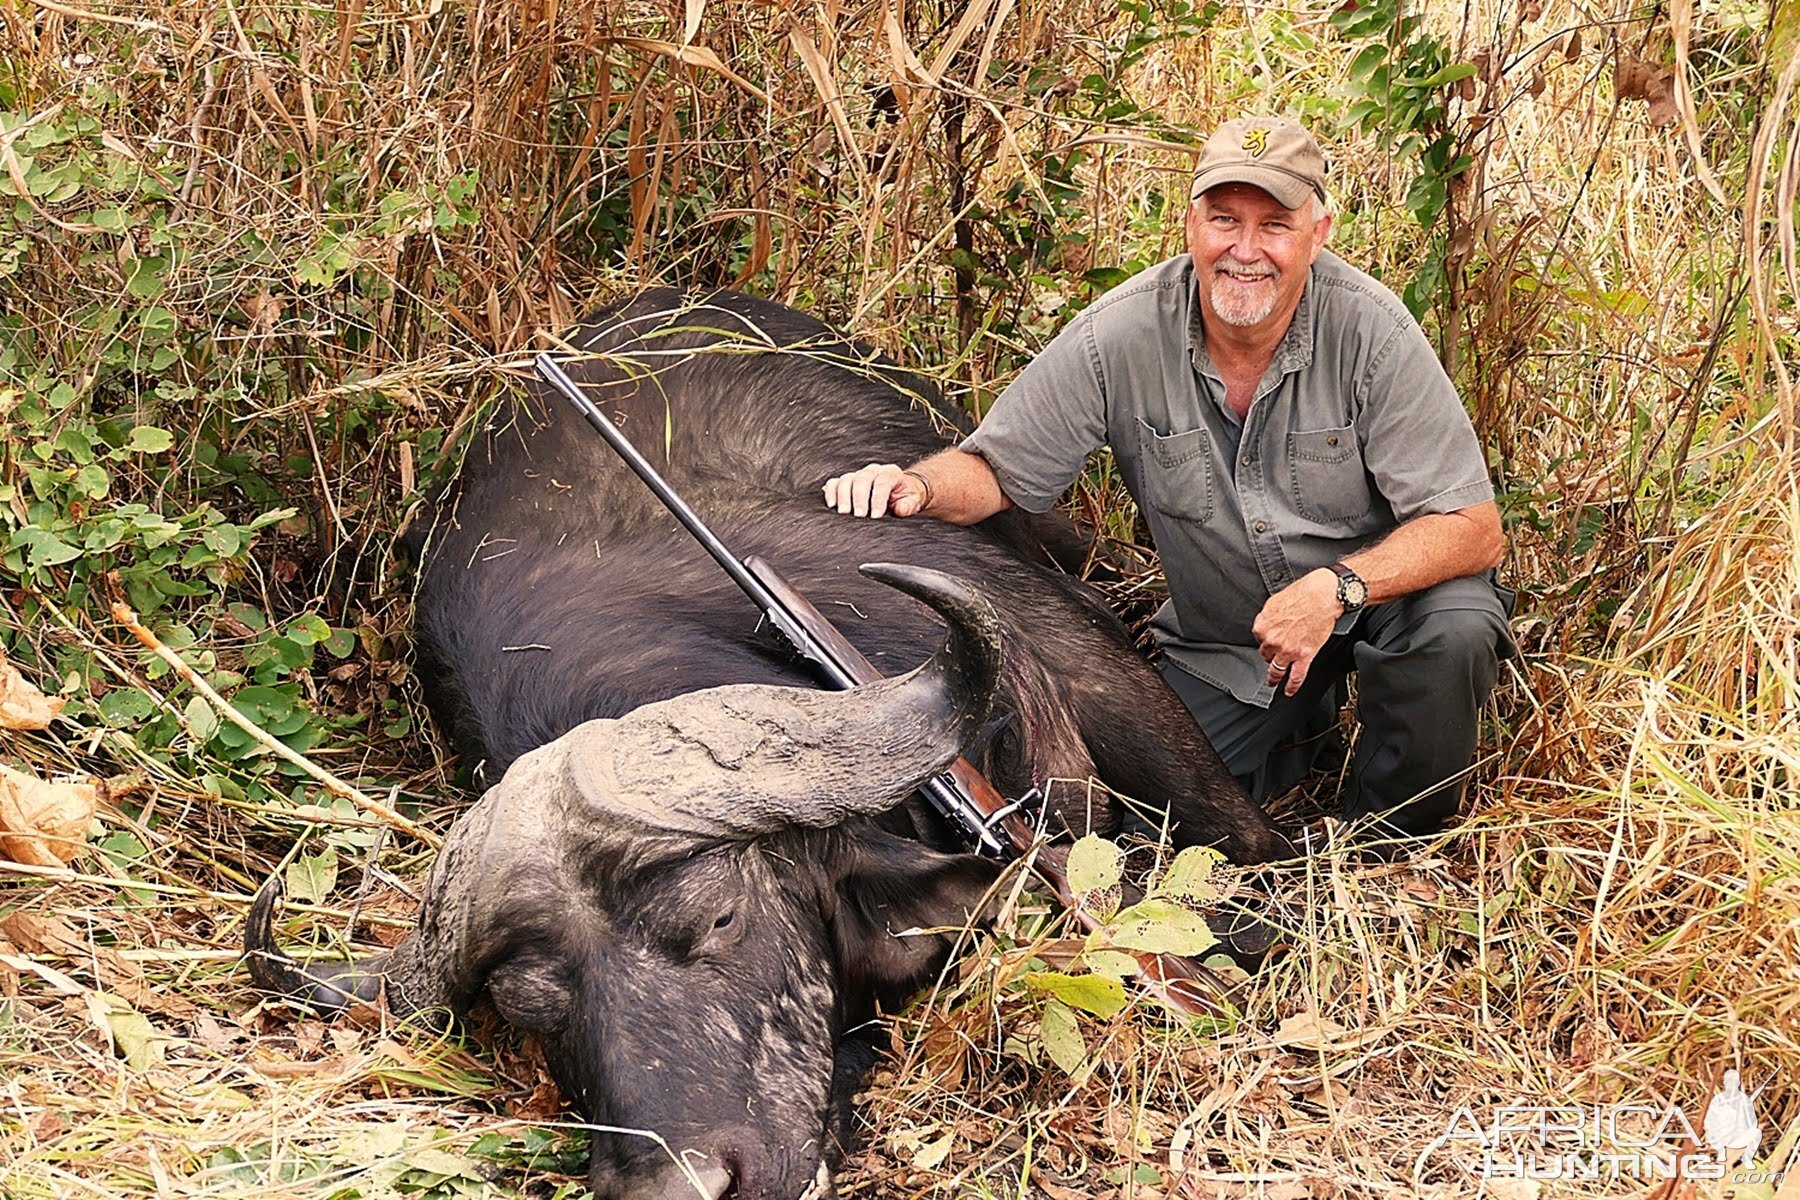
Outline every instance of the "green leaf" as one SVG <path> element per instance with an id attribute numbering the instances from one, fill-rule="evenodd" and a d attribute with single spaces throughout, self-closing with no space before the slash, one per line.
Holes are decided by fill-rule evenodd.
<path id="1" fill-rule="evenodd" d="M 166 288 L 161 272 L 167 267 L 166 261 L 159 257 L 137 258 L 132 261 L 126 287 L 128 294 L 137 299 L 150 300 L 158 298 Z"/>
<path id="2" fill-rule="evenodd" d="M 1130 954 L 1114 950 L 1102 949 L 1093 949 L 1083 952 L 1082 961 L 1093 973 L 1119 980 L 1138 974 L 1140 968 L 1138 960 Z"/>
<path id="3" fill-rule="evenodd" d="M 30 546 L 29 562 L 31 567 L 36 568 L 69 562 L 81 555 L 80 549 L 43 530 L 29 526 L 15 534 L 14 545 L 26 544 Z"/>
<path id="4" fill-rule="evenodd" d="M 207 528 L 202 534 L 202 543 L 204 547 L 222 558 L 228 558 L 237 554 L 242 544 L 238 528 L 233 525 L 225 524 Z"/>
<path id="5" fill-rule="evenodd" d="M 98 700 L 97 708 L 102 718 L 109 726 L 120 728 L 138 724 L 150 717 L 156 710 L 155 700 L 139 689 L 120 688 L 109 692 Z"/>
<path id="6" fill-rule="evenodd" d="M 266 646 L 273 659 L 287 672 L 310 666 L 313 658 L 313 648 L 311 643 L 298 641 L 289 636 L 275 636 L 267 639 Z"/>
<path id="7" fill-rule="evenodd" d="M 1077 894 L 1118 885 L 1122 876 L 1122 854 L 1116 844 L 1097 835 L 1087 834 L 1080 839 L 1071 847 L 1067 860 L 1067 875 L 1070 890 Z"/>
<path id="8" fill-rule="evenodd" d="M 251 605 L 235 601 L 227 606 L 228 613 L 239 622 L 254 631 L 262 631 L 268 627 L 268 619 L 261 609 Z"/>
<path id="9" fill-rule="evenodd" d="M 402 1162 L 408 1166 L 426 1173 L 446 1178 L 466 1176 L 472 1178 L 480 1178 L 478 1165 L 469 1159 L 446 1150 L 431 1146 L 427 1146 L 409 1152 L 402 1156 Z"/>
<path id="10" fill-rule="evenodd" d="M 108 993 L 96 991 L 88 994 L 87 998 L 90 1014 L 96 1025 L 108 1033 L 116 1049 L 132 1070 L 142 1072 L 162 1063 L 165 1039 L 145 1016 L 118 997 Z"/>
<path id="11" fill-rule="evenodd" d="M 1381 43 L 1374 43 L 1367 46 L 1353 58 L 1348 69 L 1349 76 L 1356 81 L 1364 80 L 1379 66 L 1386 60 L 1388 49 L 1386 45 Z"/>
<path id="12" fill-rule="evenodd" d="M 357 641 L 355 630 L 337 628 L 332 629 L 328 637 L 321 643 L 328 654 L 337 659 L 345 659 L 356 649 Z"/>
<path id="13" fill-rule="evenodd" d="M 98 849 L 121 868 L 142 857 L 147 853 L 147 847 L 136 836 L 124 831 L 118 831 L 108 835 L 97 843 Z"/>
<path id="14" fill-rule="evenodd" d="M 304 707 L 297 705 L 294 695 L 288 690 L 258 685 L 241 689 L 231 697 L 232 703 L 253 723 L 277 738 L 296 732 L 306 724 L 308 714 Z"/>
<path id="15" fill-rule="evenodd" d="M 81 468 L 75 473 L 74 484 L 77 490 L 90 499 L 100 499 L 106 495 L 110 487 L 110 474 L 97 464 L 91 464 Z"/>
<path id="16" fill-rule="evenodd" d="M 1087 1062 L 1087 1047 L 1079 1031 L 1077 1020 L 1072 1010 L 1056 1000 L 1047 1000 L 1040 1022 L 1040 1035 L 1045 1050 L 1054 1063 L 1067 1074 L 1074 1076 Z"/>
<path id="17" fill-rule="evenodd" d="M 324 620 L 315 614 L 303 614 L 290 622 L 285 632 L 286 637 L 297 643 L 310 646 L 324 641 L 331 636 L 331 628 Z"/>
<path id="18" fill-rule="evenodd" d="M 202 744 L 208 741 L 218 729 L 220 721 L 218 715 L 210 703 L 200 696 L 193 696 L 185 707 L 184 716 L 190 734 L 196 743 Z"/>
<path id="19" fill-rule="evenodd" d="M 338 1150 L 345 1162 L 372 1163 L 395 1157 L 404 1151 L 407 1140 L 407 1129 L 404 1124 L 397 1123 L 362 1129 L 345 1139 Z"/>
<path id="20" fill-rule="evenodd" d="M 172 434 L 165 430 L 154 426 L 138 426 L 133 428 L 124 449 L 137 453 L 160 453 L 171 448 L 174 441 Z"/>
<path id="21" fill-rule="evenodd" d="M 1110 941 L 1117 947 L 1156 953 L 1191 955 L 1201 954 L 1213 947 L 1218 941 L 1201 914 L 1169 900 L 1152 898 L 1121 911 L 1109 927 Z"/>
<path id="22" fill-rule="evenodd" d="M 1128 1002 L 1124 987 L 1117 979 L 1098 974 L 1072 975 L 1049 971 L 1028 974 L 1025 981 L 1032 989 L 1048 993 L 1069 1006 L 1089 1012 L 1103 1019 L 1109 1019 L 1121 1012 Z"/>
<path id="23" fill-rule="evenodd" d="M 1478 70 L 1473 63 L 1457 63 L 1445 67 L 1428 75 L 1420 77 L 1408 77 L 1397 81 L 1397 85 L 1425 89 L 1434 89 L 1476 75 Z"/>
<path id="24" fill-rule="evenodd" d="M 1150 891 L 1151 896 L 1169 896 L 1184 899 L 1205 902 L 1217 899 L 1219 893 L 1211 878 L 1213 871 L 1225 858 L 1220 852 L 1210 847 L 1192 846 L 1181 851 L 1162 878 Z"/>
<path id="25" fill-rule="evenodd" d="M 246 528 L 253 532 L 275 523 L 282 521 L 297 515 L 298 510 L 294 508 L 282 508 L 266 512 L 254 518 Z"/>
<path id="26" fill-rule="evenodd" d="M 285 876 L 287 890 L 290 895 L 317 903 L 322 902 L 336 885 L 338 866 L 336 852 L 328 849 L 317 855 L 299 857 L 288 866 Z"/>

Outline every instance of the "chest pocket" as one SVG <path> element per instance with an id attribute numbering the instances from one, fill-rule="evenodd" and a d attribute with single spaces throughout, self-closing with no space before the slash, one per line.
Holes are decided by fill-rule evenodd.
<path id="1" fill-rule="evenodd" d="M 1159 433 L 1149 424 L 1138 417 L 1141 449 L 1140 460 L 1144 486 L 1144 498 L 1150 506 L 1166 516 L 1199 523 L 1209 521 L 1214 511 L 1214 485 L 1212 475 L 1210 437 L 1205 428 L 1167 435 Z"/>
<path id="2" fill-rule="evenodd" d="M 1359 518 L 1368 514 L 1373 506 L 1354 426 L 1292 433 L 1287 436 L 1293 502 L 1303 516 L 1318 522 L 1339 522 Z"/>

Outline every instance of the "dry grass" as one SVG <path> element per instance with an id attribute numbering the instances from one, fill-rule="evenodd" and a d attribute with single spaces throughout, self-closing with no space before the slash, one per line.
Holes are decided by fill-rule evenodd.
<path id="1" fill-rule="evenodd" d="M 1486 0 L 1438 19 L 1460 54 L 1497 63 L 1457 115 L 1477 161 L 1454 205 L 1450 302 L 1433 316 L 1494 456 L 1512 527 L 1523 658 L 1504 685 L 1470 823 L 1405 864 L 1369 866 L 1336 849 L 1320 853 L 1280 908 L 1293 949 L 1241 988 L 1236 1019 L 1180 1029 L 1144 1010 L 1083 1026 L 1091 1062 L 1072 1079 L 1042 1059 L 1028 965 L 1067 950 L 1028 907 L 895 1028 L 895 1055 L 869 1085 L 870 1146 L 841 1182 L 850 1194 L 1075 1197 L 1615 1195 L 1653 1190 L 1620 1182 L 1482 1184 L 1440 1138 L 1458 1107 L 1626 1101 L 1698 1109 L 1731 1064 L 1758 1086 L 1768 1145 L 1800 1132 L 1800 491 L 1794 484 L 1800 67 L 1790 5 L 1599 12 L 1548 2 L 1537 16 Z M 310 459 L 291 479 L 311 513 L 236 584 L 273 613 L 327 609 L 366 624 L 389 650 L 348 681 L 316 681 L 320 706 L 347 714 L 410 691 L 403 664 L 404 582 L 385 572 L 386 540 L 416 488 L 411 455 L 421 429 L 459 431 L 500 382 L 497 366 L 596 297 L 651 277 L 746 286 L 805 305 L 931 367 L 977 407 L 1080 304 L 1079 271 L 1179 249 L 1159 197 L 1180 189 L 1181 140 L 1246 107 L 1290 109 L 1330 128 L 1342 110 L 1343 51 L 1325 36 L 1327 6 L 1219 12 L 1208 31 L 1120 64 L 1128 17 L 1086 1 L 912 5 L 892 38 L 880 7 L 783 11 L 748 5 L 337 3 L 334 8 L 200 0 L 153 8 L 23 1 L 1 13 L 14 109 L 31 118 L 90 103 L 129 152 L 175 168 L 185 246 L 162 303 L 206 339 L 207 370 L 258 384 L 225 419 L 247 452 Z M 249 893 L 288 852 L 360 828 L 342 814 L 223 798 L 199 777 L 217 763 L 145 750 L 122 732 L 69 723 L 4 744 L 7 762 L 113 778 L 104 824 L 146 847 L 128 866 L 92 853 L 65 872 L 0 869 L 0 1195 L 292 1196 L 578 1191 L 580 1137 L 567 1137 L 530 1056 L 502 1035 L 443 1044 L 406 1029 L 325 1025 L 259 1009 L 233 961 Z M 103 349 L 83 306 L 115 304 L 128 281 L 121 255 L 97 256 L 79 197 L 16 218 L 26 237 L 0 305 L 72 379 Z M 1425 252 L 1401 201 L 1409 176 L 1366 134 L 1336 138 L 1341 252 L 1403 281 Z M 426 859 L 413 845 L 362 837 L 330 905 L 300 911 L 365 946 L 399 936 Z M 446 829 L 458 794 L 430 747 L 363 737 L 320 761 Z M 5 618 L 14 647 L 86 646 L 107 675 L 186 703 L 97 605 L 28 627 L 12 594 Z M 1688 63 L 1667 126 L 1612 89 L 1621 54 Z M 409 189 L 431 197 L 472 174 L 469 221 L 383 221 L 381 197 Z M 1129 505 L 1101 471 L 1077 501 L 1123 543 L 1133 539 Z M 1086 77 L 1110 72 L 1150 112 L 1102 121 Z M 299 277 L 329 242 L 346 256 L 336 285 Z M 193 468 L 142 489 L 197 496 L 212 478 Z M 1057 164 L 1081 142 L 1086 152 L 1067 192 Z M 1119 589 L 1132 606 L 1155 593 L 1151 575 Z M 180 408 L 143 393 L 146 420 Z"/>

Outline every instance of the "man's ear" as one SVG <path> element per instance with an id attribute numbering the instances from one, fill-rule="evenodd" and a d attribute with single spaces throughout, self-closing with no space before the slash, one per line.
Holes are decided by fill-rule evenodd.
<path id="1" fill-rule="evenodd" d="M 1314 197 L 1311 202 L 1315 205 L 1316 220 L 1313 232 L 1313 244 L 1312 261 L 1316 262 L 1318 256 L 1328 241 L 1333 222 L 1333 216 L 1324 210 L 1323 202 Z"/>
<path id="2" fill-rule="evenodd" d="M 870 826 L 860 829 L 847 840 L 842 868 L 835 880 L 835 911 L 831 924 L 840 971 L 847 993 L 873 991 L 890 1006 L 927 983 L 944 962 L 961 928 L 986 919 L 982 901 L 1002 870 L 1002 864 L 971 854 L 945 854 Z M 915 932 L 945 928 L 941 933 Z"/>

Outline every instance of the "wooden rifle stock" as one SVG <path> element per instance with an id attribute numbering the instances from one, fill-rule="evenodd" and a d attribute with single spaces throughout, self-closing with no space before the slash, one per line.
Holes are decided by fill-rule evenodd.
<path id="1" fill-rule="evenodd" d="M 1030 859 L 1035 874 L 1052 889 L 1059 903 L 1072 912 L 1081 929 L 1091 933 L 1103 923 L 1080 904 L 1070 888 L 1065 868 L 1066 851 L 1051 846 L 1039 847 L 1037 829 L 968 759 L 958 757 L 945 772 L 1019 857 L 1027 857 L 1037 847 L 1039 852 Z M 765 559 L 749 555 L 743 565 L 782 602 L 790 615 L 831 652 L 858 686 L 882 679 L 884 675 L 800 592 Z M 1222 1011 L 1211 995 L 1224 991 L 1224 983 L 1213 971 L 1185 956 L 1128 951 L 1138 962 L 1141 974 L 1157 997 L 1177 1011 L 1191 1015 L 1214 1015 Z"/>

